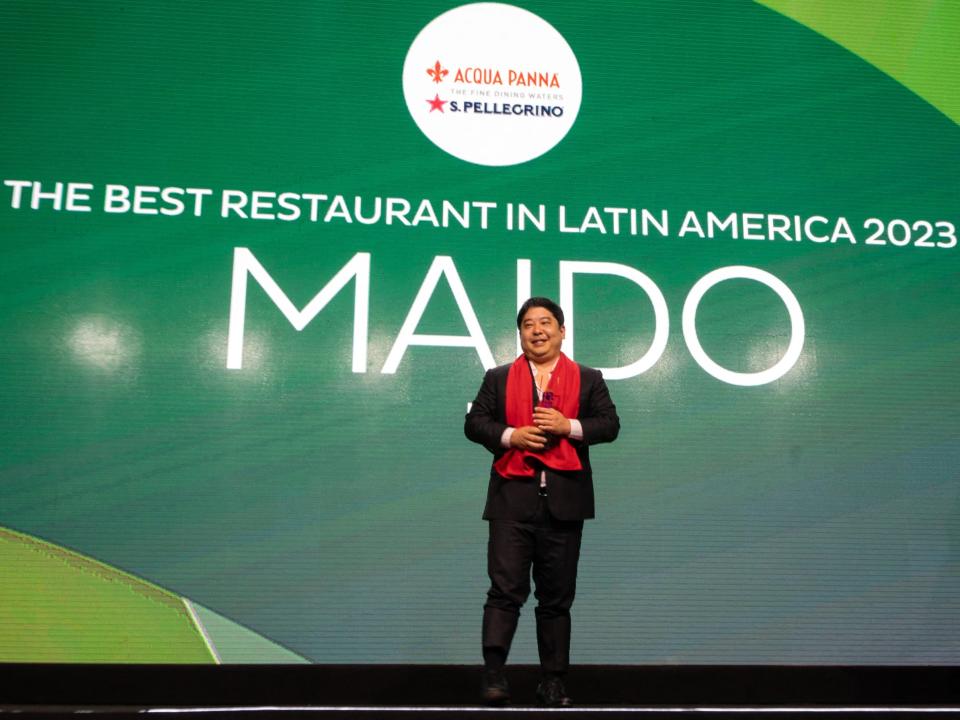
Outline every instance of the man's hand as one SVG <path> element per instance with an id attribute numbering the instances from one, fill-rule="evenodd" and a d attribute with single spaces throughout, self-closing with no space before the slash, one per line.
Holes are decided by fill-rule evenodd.
<path id="1" fill-rule="evenodd" d="M 546 446 L 547 438 L 543 431 L 536 427 L 532 426 L 522 426 L 514 429 L 510 437 L 510 443 L 512 447 L 522 450 L 535 451 L 541 450 Z"/>
<path id="2" fill-rule="evenodd" d="M 553 408 L 535 407 L 533 415 L 534 425 L 543 431 L 551 434 L 557 436 L 565 437 L 569 435 L 571 428 L 570 421 L 557 410 Z"/>

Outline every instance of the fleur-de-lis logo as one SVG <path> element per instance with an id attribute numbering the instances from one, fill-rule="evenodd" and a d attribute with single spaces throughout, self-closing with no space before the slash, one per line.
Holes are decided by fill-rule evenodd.
<path id="1" fill-rule="evenodd" d="M 442 82 L 444 76 L 448 75 L 449 71 L 447 69 L 443 69 L 439 60 L 435 64 L 435 66 L 427 69 L 427 74 L 431 76 L 434 82 L 438 83 Z"/>

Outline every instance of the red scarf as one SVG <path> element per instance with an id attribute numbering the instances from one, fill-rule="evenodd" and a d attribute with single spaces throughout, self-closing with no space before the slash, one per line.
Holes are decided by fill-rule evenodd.
<path id="1" fill-rule="evenodd" d="M 511 448 L 495 462 L 494 466 L 498 474 L 506 478 L 526 478 L 535 476 L 537 462 L 553 470 L 572 471 L 583 469 L 575 449 L 566 437 L 555 438 L 544 451 L 536 452 Z M 530 362 L 522 355 L 512 364 L 507 377 L 505 410 L 507 424 L 514 428 L 533 425 L 533 412 L 534 402 Z M 561 353 L 551 376 L 548 389 L 553 395 L 552 407 L 568 418 L 577 418 L 579 412 L 580 366 Z"/>

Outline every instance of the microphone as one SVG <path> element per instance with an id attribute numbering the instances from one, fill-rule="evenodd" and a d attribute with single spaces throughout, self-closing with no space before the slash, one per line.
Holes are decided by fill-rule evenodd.
<path id="1" fill-rule="evenodd" d="M 554 408 L 557 399 L 554 392 L 550 390 L 544 390 L 536 406 L 550 409 Z M 548 431 L 544 430 L 542 431 L 546 437 L 546 446 L 542 449 L 547 450 L 558 442 L 558 438 Z"/>

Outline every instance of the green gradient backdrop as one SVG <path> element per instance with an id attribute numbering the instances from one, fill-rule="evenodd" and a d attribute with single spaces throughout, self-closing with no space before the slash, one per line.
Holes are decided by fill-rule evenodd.
<path id="1" fill-rule="evenodd" d="M 463 438 L 460 422 L 483 371 L 472 349 L 412 347 L 394 376 L 379 371 L 434 255 L 452 255 L 498 363 L 513 357 L 516 258 L 532 259 L 534 293 L 557 295 L 559 260 L 620 262 L 656 280 L 670 308 L 670 342 L 659 364 L 641 376 L 609 383 L 624 423 L 620 441 L 595 452 L 599 518 L 587 526 L 574 621 L 574 662 L 928 663 L 960 661 L 960 572 L 957 249 L 859 245 L 743 241 L 675 236 L 682 212 L 763 212 L 847 217 L 856 228 L 868 217 L 959 221 L 955 49 L 904 78 L 857 45 L 858 55 L 763 5 L 747 2 L 523 2 L 564 34 L 582 66 L 585 100 L 572 131 L 552 152 L 523 165 L 491 169 L 461 162 L 432 145 L 411 121 L 401 93 L 401 68 L 409 44 L 424 25 L 451 5 L 443 2 L 248 2 L 190 4 L 14 2 L 0 4 L 0 176 L 18 179 L 207 187 L 557 205 L 665 208 L 675 224 L 669 238 L 397 227 L 226 219 L 13 210 L 6 186 L 0 208 L 0 402 L 0 525 L 56 543 L 151 581 L 316 662 L 475 662 L 485 581 L 483 504 L 489 455 Z M 803 307 L 808 332 L 800 362 L 783 379 L 754 389 L 723 384 L 692 360 L 680 331 L 680 310 L 691 286 L 710 270 L 733 264 L 757 266 L 784 280 Z M 233 247 L 248 247 L 300 308 L 359 250 L 372 254 L 369 372 L 351 373 L 352 284 L 298 334 L 253 282 L 248 290 L 245 368 L 224 368 Z M 790 330 L 784 305 L 763 285 L 733 280 L 709 292 L 697 324 L 705 348 L 720 364 L 743 371 L 761 368 L 785 350 Z M 650 344 L 652 308 L 640 289 L 621 279 L 583 276 L 576 283 L 577 360 L 597 367 L 626 364 Z M 418 331 L 458 334 L 466 332 L 447 287 L 441 282 Z M 524 617 L 513 658 L 534 661 L 533 625 Z M 863 5 L 834 3 L 831 26 L 855 27 Z M 907 24 L 898 40 L 935 51 L 937 39 Z"/>

